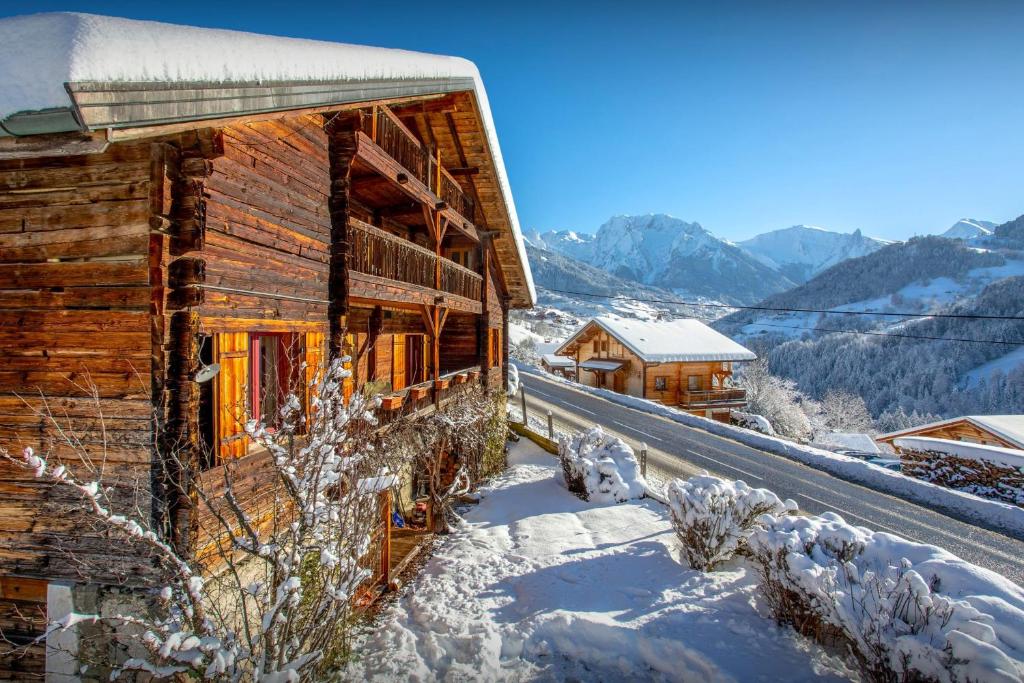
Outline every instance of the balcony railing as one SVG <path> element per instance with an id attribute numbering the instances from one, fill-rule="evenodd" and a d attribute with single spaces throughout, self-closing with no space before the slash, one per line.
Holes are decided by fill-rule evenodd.
<path id="1" fill-rule="evenodd" d="M 441 291 L 480 302 L 482 295 L 482 276 L 450 260 L 436 255 L 433 251 L 361 221 L 353 219 L 350 223 L 349 240 L 351 246 L 349 268 L 357 272 L 427 288 L 435 289 L 436 265 L 440 259 Z"/>
<path id="2" fill-rule="evenodd" d="M 456 180 L 442 167 L 439 172 L 437 158 L 414 135 L 388 107 L 375 107 L 370 115 L 363 118 L 361 125 L 363 133 L 367 135 L 390 156 L 397 161 L 433 193 L 462 216 L 470 221 L 475 221 L 475 205 L 472 199 L 466 195 Z"/>
<path id="3" fill-rule="evenodd" d="M 430 380 L 382 395 L 381 404 L 376 413 L 381 424 L 391 424 L 408 415 L 416 413 L 434 404 L 435 395 L 439 403 L 444 404 L 468 388 L 486 380 L 479 365 L 441 374 L 438 381 Z"/>
<path id="4" fill-rule="evenodd" d="M 727 389 L 701 390 L 699 391 L 684 391 L 680 392 L 680 404 L 684 406 L 705 405 L 720 403 L 733 403 L 745 401 L 745 390 L 741 388 L 729 388 Z"/>

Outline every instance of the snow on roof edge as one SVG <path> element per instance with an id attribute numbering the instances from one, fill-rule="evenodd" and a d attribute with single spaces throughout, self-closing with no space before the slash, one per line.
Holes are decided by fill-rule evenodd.
<path id="1" fill-rule="evenodd" d="M 1008 416 L 969 415 L 965 416 L 959 416 L 879 435 L 876 440 L 882 440 L 898 438 L 905 436 L 910 436 L 919 431 L 932 429 L 953 424 L 964 419 L 979 428 L 993 433 L 1000 437 L 1017 444 L 1020 448 L 1024 449 L 1024 440 L 1020 436 L 1008 432 L 993 425 L 987 418 L 998 417 L 1024 417 L 1024 416 Z M 918 437 L 922 439 L 931 437 Z"/>
<path id="2" fill-rule="evenodd" d="M 556 349 L 556 354 L 574 341 L 593 323 L 617 339 L 642 361 L 652 363 L 740 361 L 756 360 L 757 356 L 750 350 L 698 320 L 694 319 L 682 319 L 665 322 L 669 324 L 676 322 L 691 321 L 705 328 L 716 336 L 721 337 L 731 344 L 744 350 L 743 352 L 705 353 L 648 353 L 643 351 L 632 342 L 622 331 L 615 328 L 612 323 L 616 321 L 644 323 L 644 321 L 622 318 L 613 319 L 607 316 L 595 316 L 587 321 Z"/>
<path id="3" fill-rule="evenodd" d="M 476 99 L 523 273 L 530 305 L 536 305 L 537 295 L 517 211 L 488 98 L 477 66 L 469 59 L 388 48 L 362 46 L 324 41 L 274 36 L 224 29 L 212 29 L 83 13 L 59 12 L 0 18 L 0 123 L 13 114 L 68 108 L 73 105 L 64 84 L 76 82 L 213 82 L 350 79 L 428 77 L 469 77 L 473 80 Z M 281 54 L 301 52 L 305 59 L 282 60 Z M 206 50 L 184 49 L 192 41 L 203 43 Z M 152 44 L 154 36 L 173 49 L 160 49 Z M 212 60 L 210 51 L 217 45 L 222 53 Z M 301 62 L 306 71 L 301 74 L 295 66 Z M 323 60 L 310 59 L 313 54 L 326 56 Z"/>

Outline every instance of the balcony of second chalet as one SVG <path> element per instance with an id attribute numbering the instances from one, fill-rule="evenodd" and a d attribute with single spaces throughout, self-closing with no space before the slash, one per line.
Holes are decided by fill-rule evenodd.
<path id="1" fill-rule="evenodd" d="M 722 388 L 708 390 L 681 391 L 679 395 L 679 405 L 684 408 L 693 409 L 712 407 L 742 407 L 746 401 L 746 393 L 744 388 Z"/>
<path id="2" fill-rule="evenodd" d="M 441 298 L 445 307 L 471 313 L 479 313 L 482 309 L 482 276 L 478 273 L 413 242 L 353 218 L 349 225 L 350 256 L 349 261 L 350 281 L 353 281 L 353 297 L 408 304 L 435 305 Z"/>

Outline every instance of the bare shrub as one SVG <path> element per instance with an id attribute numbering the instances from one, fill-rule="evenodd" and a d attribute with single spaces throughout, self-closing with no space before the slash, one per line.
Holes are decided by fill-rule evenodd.
<path id="1" fill-rule="evenodd" d="M 257 509 L 248 494 L 240 490 L 237 462 L 224 462 L 219 474 L 224 480 L 214 497 L 201 486 L 194 453 L 162 453 L 160 462 L 171 472 L 178 499 L 211 522 L 212 556 L 203 561 L 173 546 L 151 515 L 139 510 L 119 512 L 118 491 L 104 484 L 94 469 L 70 466 L 27 449 L 20 459 L 4 455 L 34 472 L 35 476 L 74 493 L 84 514 L 128 553 L 150 556 L 156 570 L 143 591 L 146 606 L 117 613 L 73 614 L 49 626 L 48 633 L 72 628 L 84 622 L 107 624 L 130 656 L 122 661 L 86 662 L 96 671 L 107 668 L 112 678 L 138 675 L 232 681 L 244 680 L 287 681 L 320 677 L 348 657 L 348 632 L 355 616 L 357 598 L 372 574 L 371 533 L 381 518 L 380 492 L 398 480 L 382 462 L 395 463 L 376 437 L 375 400 L 355 394 L 346 405 L 342 383 L 349 374 L 340 358 L 318 376 L 307 416 L 297 395 L 288 395 L 281 405 L 275 430 L 250 420 L 244 430 L 265 453 L 269 485 Z M 86 558 L 78 558 L 85 580 L 95 569 Z"/>
<path id="2" fill-rule="evenodd" d="M 765 514 L 781 515 L 796 511 L 798 505 L 792 500 L 781 501 L 771 490 L 751 488 L 742 481 L 728 481 L 705 474 L 685 481 L 675 479 L 667 487 L 672 522 L 690 567 L 702 571 L 710 571 L 743 549 L 746 540 L 759 525 L 758 519 Z"/>

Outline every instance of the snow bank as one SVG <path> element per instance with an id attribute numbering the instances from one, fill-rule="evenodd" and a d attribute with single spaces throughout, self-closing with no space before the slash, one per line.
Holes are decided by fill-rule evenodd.
<path id="1" fill-rule="evenodd" d="M 646 483 L 640 473 L 640 466 L 631 447 L 619 438 L 606 435 L 600 426 L 596 425 L 588 431 L 577 433 L 570 437 L 562 437 L 559 441 L 559 456 L 563 469 L 563 475 L 567 488 L 585 500 L 601 503 L 618 503 L 642 497 L 646 490 Z"/>
<path id="2" fill-rule="evenodd" d="M 832 512 L 817 517 L 765 516 L 764 527 L 753 531 L 747 542 L 762 576 L 762 596 L 776 618 L 818 638 L 826 636 L 851 646 L 866 678 L 887 670 L 908 678 L 941 681 L 1018 681 L 1024 673 L 1024 590 L 997 574 L 964 561 L 935 546 L 913 543 L 898 537 L 849 524 Z"/>
<path id="3" fill-rule="evenodd" d="M 706 572 L 732 557 L 758 525 L 758 518 L 766 514 L 779 515 L 796 511 L 799 506 L 792 500 L 782 501 L 770 490 L 752 488 L 742 481 L 728 481 L 706 474 L 685 480 L 673 480 L 667 487 L 668 503 L 675 528 L 690 566 Z"/>
<path id="4" fill-rule="evenodd" d="M 773 437 L 776 433 L 769 420 L 765 417 L 761 415 L 739 411 L 740 410 L 731 410 L 730 415 L 732 422 L 737 425 L 746 429 L 756 431 Z"/>
<path id="5" fill-rule="evenodd" d="M 926 452 L 940 453 L 967 460 L 974 460 L 992 463 L 1005 467 L 1016 468 L 1024 468 L 1024 450 L 1014 449 L 942 439 L 923 437 L 902 437 L 894 440 L 894 444 L 902 449 Z"/>
<path id="6" fill-rule="evenodd" d="M 651 401 L 578 384 L 521 365 L 520 370 L 627 407 L 663 417 L 761 450 L 795 460 L 847 480 L 889 493 L 949 515 L 953 518 L 1001 530 L 1018 538 L 1024 538 L 1024 509 L 1013 505 L 938 486 L 922 480 L 909 477 L 855 458 L 773 437 L 686 413 Z"/>
<path id="7" fill-rule="evenodd" d="M 342 678 L 355 681 L 716 681 L 783 681 L 829 683 L 849 680 L 843 665 L 823 648 L 767 620 L 750 607 L 758 590 L 756 573 L 746 562 L 719 572 L 705 574 L 681 568 L 667 508 L 646 498 L 617 505 L 593 505 L 568 494 L 559 482 L 558 463 L 525 438 L 511 448 L 509 469 L 482 489 L 482 500 L 465 513 L 464 521 L 436 545 L 421 574 L 362 634 Z"/>

